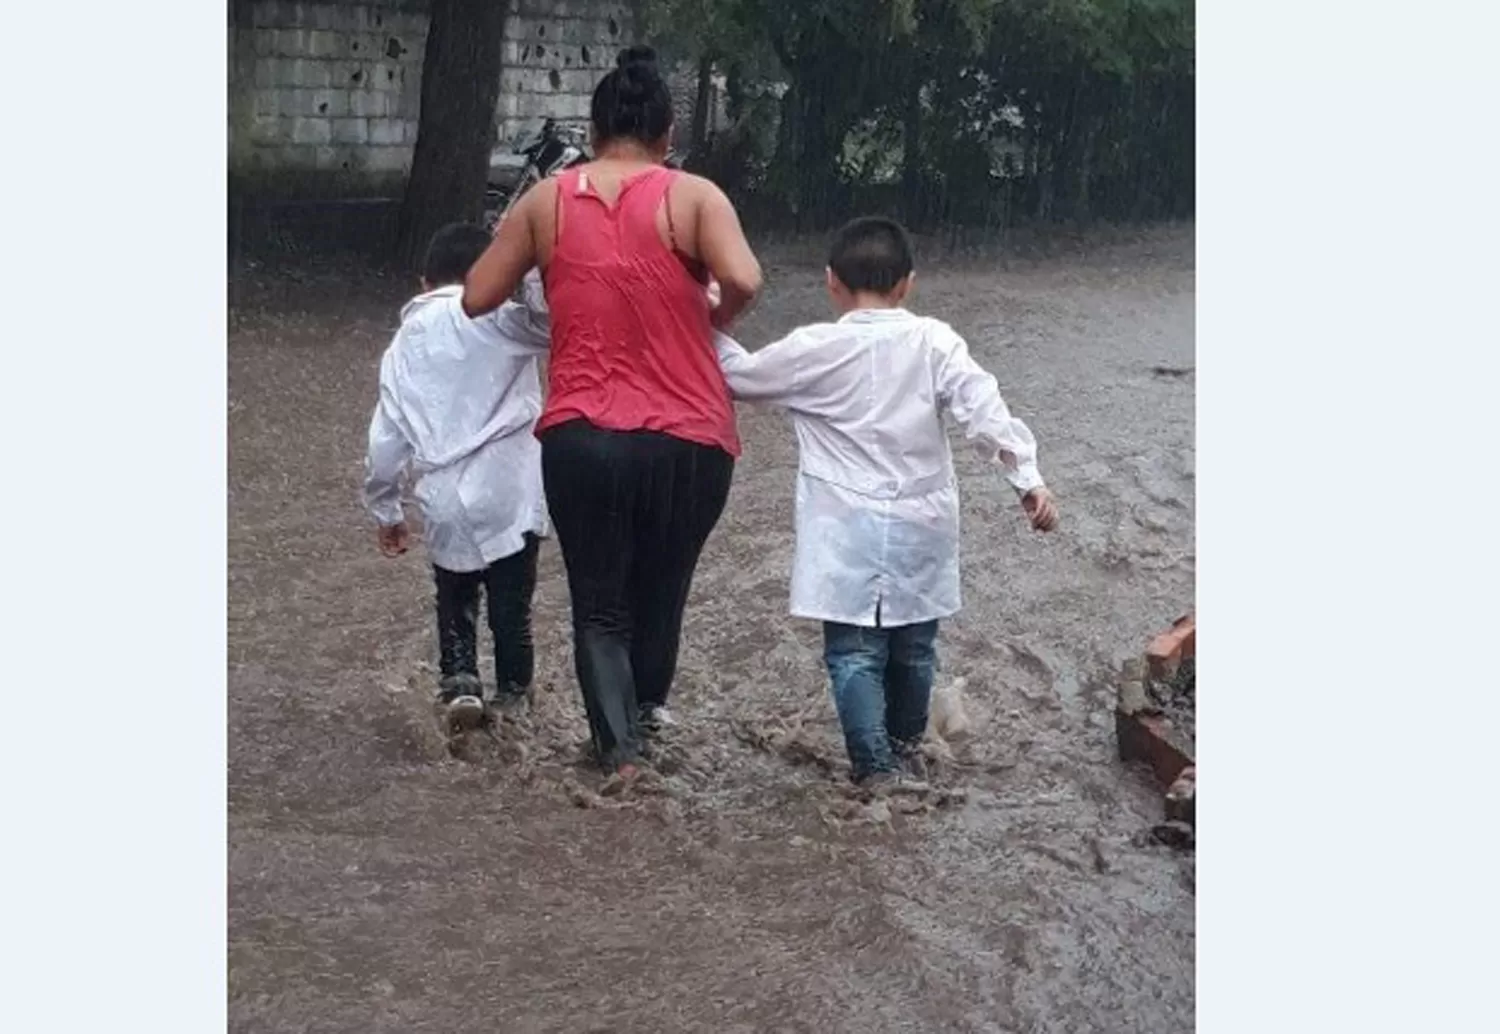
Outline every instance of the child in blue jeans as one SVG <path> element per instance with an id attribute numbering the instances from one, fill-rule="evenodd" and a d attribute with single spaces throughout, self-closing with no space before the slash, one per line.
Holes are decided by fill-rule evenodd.
<path id="1" fill-rule="evenodd" d="M 918 749 L 925 731 L 936 664 L 935 640 L 939 621 L 959 611 L 959 498 L 943 415 L 949 415 L 1016 489 L 1033 529 L 1050 532 L 1058 521 L 1056 506 L 1037 469 L 1035 440 L 1028 428 L 1010 414 L 993 377 L 972 360 L 965 341 L 946 324 L 902 308 L 914 280 L 912 250 L 905 230 L 893 220 L 869 216 L 843 227 L 832 246 L 826 280 L 839 320 L 805 326 L 752 355 L 722 334 L 716 339 L 722 368 L 735 399 L 774 404 L 790 412 L 801 453 L 796 491 L 796 544 L 791 586 L 791 614 L 823 622 L 826 666 L 856 783 L 873 787 L 924 771 Z"/>

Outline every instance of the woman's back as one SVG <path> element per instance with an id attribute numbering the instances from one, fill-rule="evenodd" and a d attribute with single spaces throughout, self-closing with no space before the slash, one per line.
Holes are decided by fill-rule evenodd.
<path id="1" fill-rule="evenodd" d="M 594 89 L 590 119 L 597 161 L 529 190 L 498 228 L 496 239 L 467 273 L 463 309 L 471 318 L 501 306 L 533 268 L 541 267 L 551 319 L 550 393 L 539 431 L 546 496 L 568 571 L 577 673 L 597 757 L 621 779 L 633 778 L 645 731 L 671 724 L 665 704 L 676 668 L 683 616 L 700 552 L 726 504 L 738 447 L 732 407 L 711 339 L 713 326 L 728 326 L 751 302 L 761 287 L 761 273 L 730 200 L 708 180 L 662 169 L 671 135 L 673 101 L 650 48 L 631 47 Z M 710 314 L 704 269 L 719 286 L 717 303 Z"/>
<path id="2" fill-rule="evenodd" d="M 683 176 L 660 166 L 631 167 L 600 163 L 568 171 L 551 184 L 553 203 L 537 212 L 539 249 L 552 325 L 552 345 L 547 406 L 538 431 L 579 418 L 611 431 L 650 430 L 739 454 L 732 403 L 712 345 L 712 328 L 702 265 L 677 246 L 678 207 L 668 195 Z"/>

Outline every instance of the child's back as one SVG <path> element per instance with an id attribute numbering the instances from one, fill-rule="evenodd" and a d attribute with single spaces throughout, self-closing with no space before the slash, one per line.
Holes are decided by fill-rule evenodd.
<path id="1" fill-rule="evenodd" d="M 524 533 L 545 533 L 546 517 L 541 483 L 540 448 L 532 432 L 542 407 L 538 342 L 517 307 L 510 304 L 479 320 L 470 320 L 460 308 L 461 285 L 450 285 L 419 295 L 403 308 L 401 327 L 381 363 L 380 404 L 372 434 L 372 458 L 380 451 L 379 439 L 392 437 L 391 447 L 408 449 L 416 500 L 423 514 L 426 545 L 435 565 L 456 571 L 476 570 L 522 549 Z M 400 502 L 389 477 L 377 477 L 370 503 Z"/>
<path id="2" fill-rule="evenodd" d="M 987 453 L 1002 460 L 1012 485 L 1025 493 L 1041 486 L 1031 432 L 1008 412 L 991 376 L 973 361 L 962 338 L 945 323 L 898 308 L 855 309 L 836 322 L 806 326 L 754 356 L 722 343 L 725 372 L 736 399 L 771 401 L 789 410 L 799 441 L 798 536 L 792 582 L 793 615 L 868 626 L 909 624 L 951 616 L 960 609 L 958 498 L 951 451 L 942 417 L 947 411 Z"/>

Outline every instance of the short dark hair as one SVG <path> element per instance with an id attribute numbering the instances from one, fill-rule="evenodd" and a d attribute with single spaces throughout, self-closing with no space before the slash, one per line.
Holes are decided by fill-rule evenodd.
<path id="1" fill-rule="evenodd" d="M 455 223 L 444 226 L 435 233 L 429 245 L 424 262 L 422 276 L 433 287 L 462 282 L 471 268 L 491 242 L 491 234 L 475 224 Z"/>
<path id="2" fill-rule="evenodd" d="M 600 143 L 625 138 L 649 145 L 659 141 L 669 130 L 673 121 L 673 106 L 670 91 L 658 68 L 656 53 L 652 47 L 637 45 L 624 50 L 617 56 L 617 67 L 605 75 L 597 85 L 591 100 L 591 120 L 596 141 Z"/>
<path id="3" fill-rule="evenodd" d="M 904 227 L 895 220 L 880 216 L 868 216 L 852 220 L 838 231 L 832 245 L 828 266 L 841 283 L 852 291 L 888 294 L 913 271 L 914 263 L 910 239 Z"/>

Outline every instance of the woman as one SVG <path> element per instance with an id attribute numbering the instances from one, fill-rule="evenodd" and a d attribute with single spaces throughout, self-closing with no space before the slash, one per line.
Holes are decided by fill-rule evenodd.
<path id="1" fill-rule="evenodd" d="M 547 402 L 538 426 L 546 496 L 566 566 L 571 594 L 576 668 L 600 762 L 627 780 L 634 775 L 643 733 L 671 721 L 664 707 L 675 671 L 684 607 L 702 546 L 723 511 L 739 446 L 733 408 L 712 344 L 713 328 L 731 322 L 757 295 L 763 278 L 732 205 L 717 187 L 701 178 L 664 168 L 673 116 L 671 98 L 649 47 L 631 47 L 597 86 L 590 105 L 595 159 L 538 185 L 519 201 L 467 278 L 462 305 L 472 317 L 495 309 L 514 292 L 530 268 L 540 266 L 553 327 Z M 719 299 L 711 311 L 706 289 L 716 279 Z"/>

